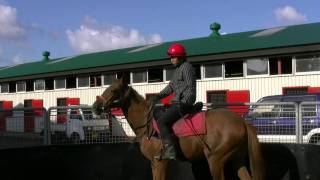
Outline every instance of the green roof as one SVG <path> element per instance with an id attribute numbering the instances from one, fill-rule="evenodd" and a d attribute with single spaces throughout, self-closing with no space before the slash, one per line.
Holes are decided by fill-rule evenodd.
<path id="1" fill-rule="evenodd" d="M 184 45 L 188 53 L 188 57 L 207 55 L 235 52 L 248 51 L 263 49 L 306 45 L 315 44 L 320 44 L 320 23 L 314 23 L 310 24 L 306 24 L 283 27 L 244 32 L 222 35 L 219 37 L 209 37 L 198 38 L 176 41 Z M 116 65 L 148 62 L 167 59 L 166 50 L 172 42 L 167 42 L 163 43 L 136 47 L 99 52 L 56 59 L 46 61 L 42 60 L 40 61 L 16 65 L 11 67 L 5 67 L 0 70 L 0 79 L 26 76 L 75 70 Z"/>

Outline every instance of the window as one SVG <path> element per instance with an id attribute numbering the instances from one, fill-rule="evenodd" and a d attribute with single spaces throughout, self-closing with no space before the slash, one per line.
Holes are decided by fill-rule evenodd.
<path id="1" fill-rule="evenodd" d="M 148 69 L 148 81 L 149 83 L 158 82 L 162 82 L 163 80 L 163 69 L 161 68 L 150 68 L 152 69 Z"/>
<path id="2" fill-rule="evenodd" d="M 20 81 L 19 83 L 18 81 L 16 85 L 18 86 L 16 87 L 17 89 L 16 88 L 17 91 L 18 92 L 25 92 L 26 90 L 26 85 L 25 81 Z"/>
<path id="3" fill-rule="evenodd" d="M 117 76 L 116 74 L 117 79 L 120 79 L 121 78 L 127 82 L 130 83 L 130 72 L 128 71 L 120 71 L 122 72 L 117 72 Z"/>
<path id="4" fill-rule="evenodd" d="M 249 59 L 246 61 L 247 65 L 247 75 L 257 75 L 268 74 L 268 63 L 267 59 L 262 59 L 259 58 L 255 59 Z"/>
<path id="5" fill-rule="evenodd" d="M 292 74 L 292 57 L 290 56 L 287 56 L 283 57 L 279 57 L 269 58 L 269 63 L 270 75 L 275 75 L 288 74 Z"/>
<path id="6" fill-rule="evenodd" d="M 26 83 L 26 90 L 27 92 L 34 91 L 34 81 L 32 80 L 27 80 Z"/>
<path id="7" fill-rule="evenodd" d="M 283 88 L 283 94 L 287 95 L 298 94 L 307 94 L 308 92 L 308 87 L 285 87 L 287 88 Z"/>
<path id="8" fill-rule="evenodd" d="M 9 84 L 7 83 L 1 83 L 1 93 L 8 93 L 9 91 Z"/>
<path id="9" fill-rule="evenodd" d="M 82 120 L 81 114 L 80 114 L 79 110 L 75 109 L 71 109 L 70 112 L 70 119 L 73 119 Z"/>
<path id="10" fill-rule="evenodd" d="M 32 100 L 30 99 L 25 99 L 24 102 L 24 106 L 23 104 L 24 108 L 32 108 Z M 24 117 L 29 117 L 33 116 L 33 111 L 30 109 L 26 110 L 24 110 Z M 30 126 L 31 125 L 29 121 L 29 124 L 26 126 Z"/>
<path id="11" fill-rule="evenodd" d="M 90 87 L 94 87 L 101 86 L 101 75 L 91 75 L 90 78 Z"/>
<path id="12" fill-rule="evenodd" d="M 67 89 L 76 88 L 76 76 L 70 76 L 66 78 L 66 87 Z"/>
<path id="13" fill-rule="evenodd" d="M 109 74 L 104 74 L 103 77 L 103 85 L 111 85 L 116 78 L 117 80 L 117 76 L 116 73 L 107 73 Z"/>
<path id="14" fill-rule="evenodd" d="M 225 76 L 226 78 L 239 77 L 243 77 L 243 61 L 228 61 L 230 62 L 225 62 Z"/>
<path id="15" fill-rule="evenodd" d="M 9 93 L 15 93 L 16 91 L 16 83 L 14 82 L 9 82 Z"/>
<path id="16" fill-rule="evenodd" d="M 222 63 L 213 63 L 215 64 L 210 64 L 204 65 L 204 77 L 207 78 L 211 78 L 222 77 Z"/>
<path id="17" fill-rule="evenodd" d="M 57 106 L 67 106 L 67 98 L 58 98 L 57 101 Z M 66 109 L 57 109 L 57 115 L 66 115 L 67 114 Z"/>
<path id="18" fill-rule="evenodd" d="M 93 114 L 91 110 L 89 109 L 82 109 L 82 111 L 84 118 L 89 120 L 93 119 Z"/>
<path id="19" fill-rule="evenodd" d="M 54 80 L 51 78 L 47 78 L 49 79 L 45 79 L 45 90 L 53 90 L 54 88 Z"/>
<path id="20" fill-rule="evenodd" d="M 170 81 L 172 79 L 174 72 L 175 69 L 173 68 L 169 68 L 169 67 L 165 69 L 165 74 L 166 78 L 165 79 L 166 81 Z"/>
<path id="21" fill-rule="evenodd" d="M 55 79 L 55 89 L 62 89 L 66 88 L 65 78 L 59 78 Z"/>
<path id="22" fill-rule="evenodd" d="M 145 70 L 140 70 L 142 71 L 138 71 L 132 72 L 132 79 L 133 83 L 138 83 L 147 82 L 147 74 Z"/>
<path id="23" fill-rule="evenodd" d="M 31 108 L 32 106 L 32 100 L 31 99 L 28 99 L 24 100 L 24 107 L 27 108 Z"/>
<path id="24" fill-rule="evenodd" d="M 193 64 L 193 65 L 195 71 L 196 79 L 201 79 L 201 65 L 199 64 Z"/>
<path id="25" fill-rule="evenodd" d="M 293 96 L 287 96 L 283 98 L 283 101 L 286 102 L 316 102 L 317 100 L 317 96 L 313 95 L 303 95 L 305 96 L 297 95 L 298 96 L 291 95 Z M 301 106 L 302 114 L 303 119 L 306 116 L 310 116 L 312 117 L 317 116 L 317 104 L 304 104 Z"/>
<path id="26" fill-rule="evenodd" d="M 253 105 L 250 109 L 249 116 L 254 117 L 267 117 L 271 118 L 276 116 L 278 115 L 277 112 L 279 112 L 279 108 L 280 106 L 276 104 L 282 101 L 280 96 L 274 96 L 276 97 L 267 98 L 263 98 L 257 101 L 259 103 L 269 103 L 271 104 L 263 105 Z"/>
<path id="27" fill-rule="evenodd" d="M 81 76 L 79 77 L 78 78 L 78 87 L 89 87 L 89 76 Z"/>
<path id="28" fill-rule="evenodd" d="M 208 92 L 207 93 L 207 102 L 210 103 L 217 104 L 226 103 L 226 91 L 210 91 Z"/>
<path id="29" fill-rule="evenodd" d="M 45 88 L 45 81 L 41 79 L 42 80 L 35 80 L 34 84 L 35 90 L 44 90 Z"/>
<path id="30" fill-rule="evenodd" d="M 316 71 L 320 71 L 320 56 L 318 55 L 313 55 L 315 56 L 308 55 L 310 56 L 300 56 L 296 57 L 296 71 L 299 72 L 307 72 Z"/>

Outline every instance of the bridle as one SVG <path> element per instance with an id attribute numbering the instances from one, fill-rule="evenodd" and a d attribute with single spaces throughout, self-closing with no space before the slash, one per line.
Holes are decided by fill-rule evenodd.
<path id="1" fill-rule="evenodd" d="M 111 114 L 111 108 L 121 107 L 119 108 L 125 109 L 124 106 L 126 103 L 130 103 L 127 100 L 131 94 L 132 90 L 133 91 L 132 87 L 128 86 L 126 88 L 122 90 L 122 93 L 119 93 L 118 98 L 111 99 L 112 103 L 111 102 L 108 106 L 106 100 L 103 96 L 102 98 L 104 98 L 104 101 L 102 106 L 105 110 L 110 118 L 112 117 Z M 146 129 L 144 133 L 143 131 L 143 135 L 146 135 L 149 140 L 150 138 L 155 132 L 152 127 L 152 122 L 153 118 L 152 114 L 154 106 L 152 105 L 150 105 L 148 110 L 143 117 L 143 119 L 147 118 L 147 119 L 146 123 L 136 127 L 129 121 L 128 122 L 133 131 L 135 132 L 138 130 L 146 127 Z M 127 112 L 124 111 L 125 115 L 125 118 L 128 119 L 128 115 Z"/>

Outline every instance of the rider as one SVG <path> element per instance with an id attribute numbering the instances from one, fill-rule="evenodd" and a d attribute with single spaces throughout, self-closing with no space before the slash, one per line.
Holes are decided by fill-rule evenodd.
<path id="1" fill-rule="evenodd" d="M 173 44 L 168 48 L 167 53 L 171 60 L 171 64 L 175 67 L 175 70 L 172 78 L 168 85 L 159 93 L 155 100 L 159 100 L 160 99 L 168 96 L 173 93 L 176 95 L 172 98 L 170 106 L 165 111 L 163 107 L 155 107 L 154 112 L 154 116 L 158 123 L 160 133 L 163 139 L 164 149 L 164 153 L 158 155 L 154 158 L 161 159 L 175 159 L 176 153 L 174 146 L 174 140 L 175 136 L 173 135 L 171 127 L 176 121 L 186 114 L 191 110 L 196 99 L 196 78 L 195 71 L 192 65 L 187 61 L 186 52 L 184 46 L 180 44 Z"/>

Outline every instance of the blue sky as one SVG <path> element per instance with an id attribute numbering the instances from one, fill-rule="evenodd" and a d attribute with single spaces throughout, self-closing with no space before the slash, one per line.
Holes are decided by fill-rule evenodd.
<path id="1" fill-rule="evenodd" d="M 268 0 L 263 1 L 251 0 L 177 0 L 163 0 L 159 1 L 145 0 L 126 1 L 122 0 L 92 0 L 88 1 L 72 0 L 0 0 L 0 66 L 5 66 L 33 61 L 41 60 L 43 51 L 47 50 L 51 52 L 51 58 L 56 58 L 80 54 L 147 44 L 208 36 L 211 32 L 208 25 L 218 21 L 221 25 L 220 33 L 232 33 L 297 24 L 320 22 L 320 15 L 319 10 L 320 4 L 319 0 Z"/>

